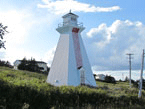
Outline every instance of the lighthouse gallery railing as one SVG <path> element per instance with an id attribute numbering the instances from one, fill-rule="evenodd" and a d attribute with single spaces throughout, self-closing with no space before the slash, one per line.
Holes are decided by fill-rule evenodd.
<path id="1" fill-rule="evenodd" d="M 69 26 L 67 25 L 76 26 L 83 27 L 83 23 L 74 23 L 70 22 L 72 23 L 68 22 L 65 22 L 58 24 L 58 27 Z"/>

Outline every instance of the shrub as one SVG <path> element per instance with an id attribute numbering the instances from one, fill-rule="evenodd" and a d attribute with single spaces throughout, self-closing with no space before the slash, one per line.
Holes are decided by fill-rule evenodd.
<path id="1" fill-rule="evenodd" d="M 126 107 L 130 108 L 130 106 L 134 105 L 138 105 L 143 108 L 141 105 L 145 103 L 144 99 L 140 101 L 140 99 L 138 99 L 137 94 L 138 90 L 123 88 L 119 89 L 116 91 L 110 92 L 114 89 L 110 88 L 110 83 L 104 83 L 108 85 L 109 86 L 105 86 L 102 88 L 90 88 L 87 86 L 79 86 L 75 87 L 71 86 L 64 86 L 58 87 L 52 86 L 47 83 L 43 82 L 46 78 L 45 79 L 42 77 L 46 77 L 44 75 L 25 71 L 5 70 L 7 71 L 1 71 L 0 74 L 0 107 L 5 107 L 9 109 L 21 109 L 22 107 L 26 107 L 30 109 L 48 109 L 53 107 L 56 108 L 61 108 L 63 109 L 72 107 L 73 108 L 88 108 L 86 107 L 93 108 L 97 108 L 101 109 L 106 108 L 120 108 Z M 127 92 L 123 94 L 117 96 L 112 95 L 118 91 L 120 92 L 118 93 Z M 118 84 L 113 84 L 114 87 Z M 124 88 L 125 87 L 125 83 L 123 83 Z M 143 89 L 143 95 L 145 94 Z M 113 94 L 108 94 L 111 92 Z"/>
<path id="2" fill-rule="evenodd" d="M 24 59 L 21 61 L 21 64 L 19 64 L 18 69 L 23 70 L 25 70 L 35 72 L 40 72 L 39 66 L 37 64 L 35 60 L 36 59 L 26 60 L 26 58 L 22 58 Z"/>
<path id="3" fill-rule="evenodd" d="M 4 61 L 0 60 L 0 66 L 5 66 L 6 67 L 13 68 L 13 67 L 10 63 L 9 61 Z"/>
<path id="4" fill-rule="evenodd" d="M 105 82 L 110 83 L 116 83 L 115 78 L 111 76 L 107 76 L 106 74 L 105 81 Z"/>

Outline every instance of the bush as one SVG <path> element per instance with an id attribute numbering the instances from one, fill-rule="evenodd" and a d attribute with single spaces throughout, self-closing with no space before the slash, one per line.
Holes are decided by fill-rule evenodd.
<path id="1" fill-rule="evenodd" d="M 35 60 L 36 59 L 26 60 L 26 58 L 22 58 L 24 59 L 21 61 L 21 64 L 19 64 L 18 69 L 23 70 L 25 70 L 35 72 L 40 72 L 39 66 L 37 64 Z"/>
<path id="2" fill-rule="evenodd" d="M 137 81 L 133 83 L 133 86 L 137 88 L 139 88 L 139 84 L 140 80 L 137 80 Z M 145 79 L 143 79 L 142 82 L 142 89 L 144 89 L 145 91 Z"/>
<path id="3" fill-rule="evenodd" d="M 4 61 L 0 60 L 0 66 L 5 66 L 6 67 L 13 68 L 13 67 L 10 63 L 9 61 Z"/>
<path id="4" fill-rule="evenodd" d="M 138 99 L 137 94 L 138 90 L 130 89 L 126 88 L 116 89 L 118 90 L 116 91 L 111 91 L 113 90 L 108 83 L 105 83 L 109 85 L 110 86 L 105 86 L 102 88 L 88 88 L 88 86 L 79 86 L 75 87 L 71 86 L 67 86 L 55 87 L 46 83 L 45 84 L 46 76 L 43 76 L 45 75 L 24 71 L 7 70 L 1 70 L 0 73 L 0 107 L 5 107 L 9 109 L 20 109 L 26 107 L 30 109 L 49 109 L 53 107 L 54 108 L 61 108 L 63 109 L 72 107 L 73 108 L 96 108 L 100 109 L 109 108 L 113 109 L 126 107 L 131 108 L 130 106 L 134 105 L 135 106 L 137 105 L 143 108 L 145 107 L 141 106 L 145 103 L 144 99 L 142 100 Z M 117 91 L 120 93 L 125 92 L 124 94 L 118 95 L 118 94 L 114 96 L 114 92 L 116 93 Z M 145 94 L 143 90 L 143 98 Z M 114 87 L 118 84 L 113 84 Z M 125 84 L 122 85 L 125 87 Z M 131 107 L 134 108 L 136 107 Z"/>
<path id="5" fill-rule="evenodd" d="M 129 104 L 135 104 L 144 103 L 144 101 L 141 101 L 141 103 L 137 97 L 138 96 L 129 96 L 131 97 L 124 96 L 116 97 L 108 96 L 106 92 L 102 92 L 104 91 L 101 89 L 92 89 L 85 86 L 71 87 L 66 86 L 56 87 L 49 86 L 47 87 L 52 87 L 48 90 L 44 87 L 43 87 L 38 90 L 38 88 L 30 86 L 15 86 L 11 84 L 7 84 L 7 83 L 1 80 L 0 81 L 1 85 L 0 86 L 0 105 L 7 107 L 9 109 L 19 109 L 23 107 L 23 106 L 27 104 L 27 106 L 31 109 L 43 109 L 55 107 L 57 108 L 76 107 L 85 107 L 89 106 L 99 108 L 104 106 L 119 107 L 119 106 L 126 107 L 131 105 Z M 98 90 L 99 92 L 96 91 Z"/>
<path id="6" fill-rule="evenodd" d="M 106 74 L 105 81 L 105 82 L 110 83 L 116 83 L 115 78 L 111 76 L 107 76 Z"/>

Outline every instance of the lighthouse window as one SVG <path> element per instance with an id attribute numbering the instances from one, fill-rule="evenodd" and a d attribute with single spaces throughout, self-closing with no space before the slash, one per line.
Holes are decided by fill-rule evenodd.
<path id="1" fill-rule="evenodd" d="M 71 18 L 72 21 L 76 21 L 76 18 Z"/>

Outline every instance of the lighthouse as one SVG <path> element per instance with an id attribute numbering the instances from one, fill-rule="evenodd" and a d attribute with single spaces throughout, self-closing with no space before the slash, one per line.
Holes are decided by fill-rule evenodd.
<path id="1" fill-rule="evenodd" d="M 86 52 L 81 36 L 81 32 L 86 28 L 84 28 L 82 23 L 78 23 L 77 19 L 78 19 L 79 16 L 75 14 L 70 11 L 70 12 L 63 16 L 62 15 L 63 21 L 63 23 L 59 24 L 57 29 L 56 29 L 60 34 L 60 38 L 54 55 L 54 59 L 53 59 L 49 73 L 47 78 L 47 82 L 55 86 L 61 86 L 63 85 L 68 86 L 72 86 L 87 85 L 96 87 L 96 83 L 92 72 L 91 68 Z"/>

